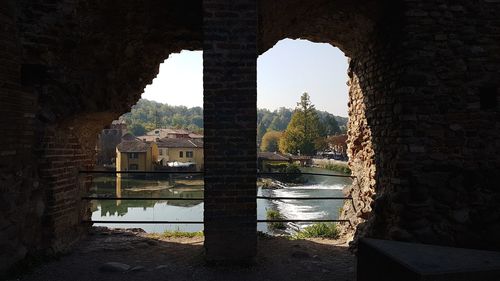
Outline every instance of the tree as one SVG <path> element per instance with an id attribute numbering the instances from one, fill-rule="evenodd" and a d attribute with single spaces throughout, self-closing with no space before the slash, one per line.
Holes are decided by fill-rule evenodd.
<path id="1" fill-rule="evenodd" d="M 129 129 L 132 133 L 133 135 L 137 136 L 144 135 L 146 132 L 146 130 L 142 124 L 136 123 L 132 123 L 134 124 L 129 125 Z"/>
<path id="2" fill-rule="evenodd" d="M 337 121 L 335 118 L 335 116 L 327 112 L 318 112 L 318 116 L 320 120 L 320 122 L 323 126 L 322 130 L 321 135 L 325 137 L 327 136 L 336 135 L 341 133 L 341 130 Z"/>
<path id="3" fill-rule="evenodd" d="M 258 110 L 257 123 L 257 143 L 260 145 L 262 139 L 264 134 L 267 132 L 270 123 L 271 123 L 273 116 L 272 118 L 272 114 L 268 109 Z"/>
<path id="4" fill-rule="evenodd" d="M 200 131 L 203 127 L 203 109 L 200 107 L 187 108 L 186 106 L 173 106 L 143 99 L 141 99 L 132 107 L 131 112 L 125 114 L 120 117 L 126 120 L 127 124 L 138 125 L 137 129 L 134 134 L 139 135 L 151 130 L 156 129 L 157 122 L 164 128 L 171 127 L 184 128 L 189 128 L 194 131 Z M 140 129 L 140 127 L 145 128 L 145 132 Z"/>
<path id="5" fill-rule="evenodd" d="M 297 106 L 279 144 L 280 151 L 295 154 L 301 153 L 300 154 L 310 155 L 314 153 L 315 149 L 315 140 L 321 136 L 322 128 L 315 108 L 312 104 L 309 96 L 307 93 L 303 93 L 300 100 L 297 104 Z"/>
<path id="6" fill-rule="evenodd" d="M 339 135 L 335 136 L 330 136 L 327 140 L 328 145 L 334 152 L 342 154 L 344 156 L 346 156 L 347 152 L 347 139 L 348 139 L 347 135 Z"/>
<path id="7" fill-rule="evenodd" d="M 274 152 L 278 151 L 279 140 L 280 140 L 282 133 L 277 131 L 272 130 L 267 132 L 266 132 L 263 137 L 261 142 L 260 149 L 261 151 Z"/>

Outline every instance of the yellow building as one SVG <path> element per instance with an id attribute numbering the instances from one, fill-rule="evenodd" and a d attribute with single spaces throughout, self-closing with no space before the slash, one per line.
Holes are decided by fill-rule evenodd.
<path id="1" fill-rule="evenodd" d="M 130 134 L 123 135 L 122 142 L 116 146 L 116 171 L 154 171 L 154 165 L 158 160 L 158 147 L 156 143 L 143 141 Z M 121 174 L 117 175 L 121 177 Z"/>
<path id="2" fill-rule="evenodd" d="M 195 165 L 196 171 L 202 171 L 204 162 L 203 141 L 200 139 L 180 138 L 164 138 L 157 141 L 159 153 L 158 160 L 163 166 L 178 167 L 184 167 L 188 168 Z"/>

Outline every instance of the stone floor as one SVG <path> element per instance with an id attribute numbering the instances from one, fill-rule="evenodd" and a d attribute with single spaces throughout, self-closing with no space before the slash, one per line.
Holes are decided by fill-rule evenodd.
<path id="1" fill-rule="evenodd" d="M 203 238 L 184 238 L 154 239 L 141 232 L 129 230 L 110 230 L 101 228 L 96 230 L 71 253 L 56 260 L 50 261 L 31 269 L 22 276 L 10 280 L 35 281 L 41 281 L 118 280 L 126 281 L 131 280 L 236 280 L 240 281 L 249 280 L 309 280 L 354 280 L 354 257 L 347 249 L 344 243 L 333 240 L 291 240 L 277 237 L 273 238 L 265 237 L 259 239 L 257 264 L 249 267 L 210 267 L 205 265 L 203 259 Z"/>

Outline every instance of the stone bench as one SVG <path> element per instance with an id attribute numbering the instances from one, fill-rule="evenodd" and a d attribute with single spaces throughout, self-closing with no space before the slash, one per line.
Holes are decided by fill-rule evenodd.
<path id="1" fill-rule="evenodd" d="M 418 244 L 365 238 L 359 242 L 357 268 L 357 281 L 373 281 L 377 280 L 392 281 L 426 281 L 430 280 L 435 281 L 500 281 L 500 252 L 487 251 Z"/>

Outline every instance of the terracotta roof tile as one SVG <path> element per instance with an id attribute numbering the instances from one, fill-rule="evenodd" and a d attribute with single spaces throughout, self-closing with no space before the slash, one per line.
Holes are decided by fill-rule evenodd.
<path id="1" fill-rule="evenodd" d="M 203 148 L 203 141 L 199 139 L 177 138 L 162 138 L 164 139 L 160 139 L 157 143 L 158 147 L 163 148 Z"/>
<path id="2" fill-rule="evenodd" d="M 117 145 L 117 147 L 118 151 L 123 152 L 145 152 L 150 148 L 150 144 L 137 138 L 130 134 L 127 134 L 123 136 L 122 141 L 121 143 Z"/>

